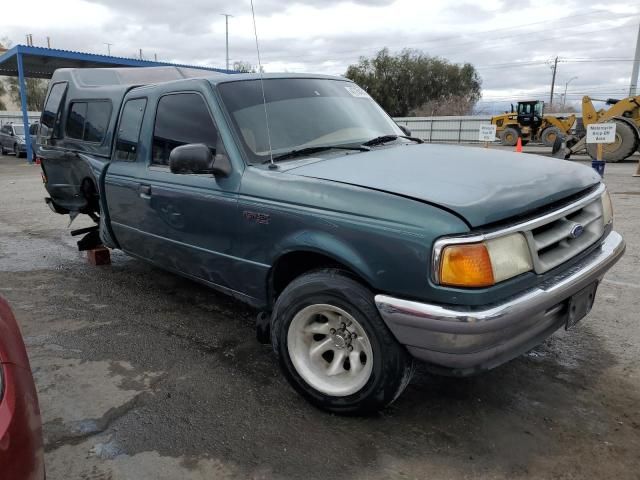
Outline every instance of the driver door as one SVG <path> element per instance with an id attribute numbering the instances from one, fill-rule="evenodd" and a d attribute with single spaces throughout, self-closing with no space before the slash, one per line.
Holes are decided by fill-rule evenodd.
<path id="1" fill-rule="evenodd" d="M 175 91 L 159 96 L 154 114 L 145 116 L 147 138 L 141 144 L 148 146 L 136 162 L 115 162 L 110 166 L 106 181 L 107 197 L 116 236 L 122 249 L 132 254 L 149 260 L 165 268 L 221 286 L 227 286 L 231 265 L 232 240 L 237 226 L 236 212 L 239 175 L 233 172 L 229 176 L 217 178 L 209 174 L 175 174 L 169 170 L 169 155 L 174 148 L 185 144 L 202 143 L 208 146 L 217 158 L 227 154 L 211 112 L 203 94 L 196 91 Z M 126 148 L 125 144 L 119 140 L 116 148 Z"/>

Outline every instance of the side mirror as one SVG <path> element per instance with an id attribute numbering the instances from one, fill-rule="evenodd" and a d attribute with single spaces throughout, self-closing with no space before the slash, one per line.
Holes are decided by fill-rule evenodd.
<path id="1" fill-rule="evenodd" d="M 171 173 L 180 174 L 211 174 L 215 176 L 228 176 L 231 171 L 231 166 L 228 158 L 224 155 L 220 155 L 217 160 L 214 156 L 216 151 L 203 144 L 187 144 L 175 148 L 170 152 L 169 159 L 169 165 Z"/>
<path id="2" fill-rule="evenodd" d="M 397 126 L 403 131 L 403 133 L 407 136 L 411 136 L 411 132 L 407 127 L 400 125 Z"/>

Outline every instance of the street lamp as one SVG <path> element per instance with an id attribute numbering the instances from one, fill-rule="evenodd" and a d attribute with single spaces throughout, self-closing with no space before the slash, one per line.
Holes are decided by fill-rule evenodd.
<path id="1" fill-rule="evenodd" d="M 564 108 L 566 104 L 566 100 L 568 84 L 572 81 L 578 78 L 577 76 L 573 76 L 575 77 L 571 77 L 565 84 L 565 88 L 563 100 L 563 108 Z"/>
<path id="2" fill-rule="evenodd" d="M 228 21 L 229 17 L 233 17 L 233 15 L 225 13 L 220 14 L 224 16 L 225 16 L 225 23 L 226 31 L 225 29 L 226 35 L 225 34 L 226 41 L 226 69 L 229 70 L 229 30 Z"/>

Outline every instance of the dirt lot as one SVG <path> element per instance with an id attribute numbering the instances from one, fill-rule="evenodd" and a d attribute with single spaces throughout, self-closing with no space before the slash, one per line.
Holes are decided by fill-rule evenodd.
<path id="1" fill-rule="evenodd" d="M 269 347 L 258 345 L 252 326 L 256 312 L 199 285 L 115 252 L 111 267 L 91 267 L 77 250 L 67 228 L 68 219 L 50 212 L 42 200 L 45 195 L 38 168 L 9 157 L 0 157 L 0 293 L 12 303 L 27 343 L 40 398 L 46 441 L 48 479 L 135 479 L 302 478 L 306 479 L 449 478 L 513 479 L 518 478 L 640 478 L 640 249 L 640 178 L 631 178 L 635 163 L 607 165 L 606 177 L 616 209 L 616 227 L 628 240 L 628 253 L 602 283 L 595 309 L 574 331 L 561 331 L 531 353 L 482 376 L 465 379 L 438 378 L 420 369 L 403 396 L 389 409 L 372 418 L 343 418 L 322 413 L 297 396 L 281 377 Z"/>

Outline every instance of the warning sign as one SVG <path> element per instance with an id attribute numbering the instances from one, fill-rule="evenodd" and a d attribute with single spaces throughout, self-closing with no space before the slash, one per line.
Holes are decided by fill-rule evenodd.
<path id="1" fill-rule="evenodd" d="M 587 143 L 612 143 L 615 141 L 616 123 L 602 123 L 600 124 L 592 124 L 587 126 Z"/>
<path id="2" fill-rule="evenodd" d="M 479 129 L 479 142 L 491 142 L 495 141 L 496 137 L 496 125 L 481 125 Z"/>

